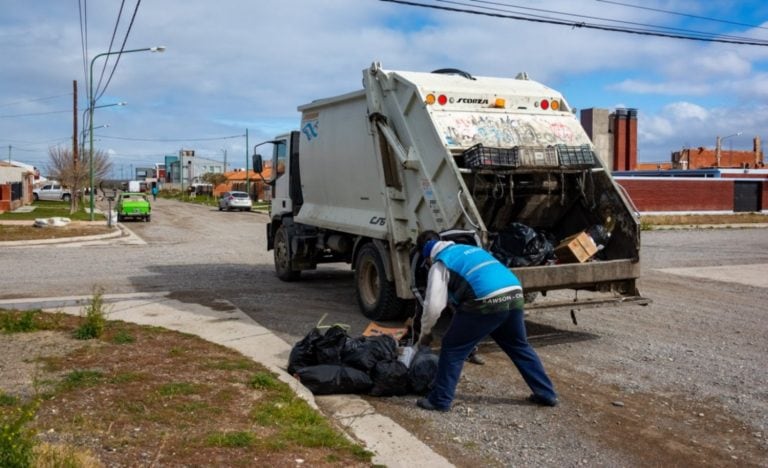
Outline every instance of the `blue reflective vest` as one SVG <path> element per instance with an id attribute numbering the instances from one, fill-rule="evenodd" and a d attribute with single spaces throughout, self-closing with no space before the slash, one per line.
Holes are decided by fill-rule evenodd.
<path id="1" fill-rule="evenodd" d="M 443 263 L 450 273 L 449 286 L 450 300 L 468 310 L 473 310 L 481 312 L 491 312 L 513 308 L 523 308 L 523 295 L 521 283 L 517 277 L 507 268 L 486 251 L 478 247 L 459 244 L 446 247 L 435 255 L 435 260 Z"/>

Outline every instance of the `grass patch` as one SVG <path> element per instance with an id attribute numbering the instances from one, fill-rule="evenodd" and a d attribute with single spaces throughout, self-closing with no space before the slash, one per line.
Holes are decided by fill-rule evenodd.
<path id="1" fill-rule="evenodd" d="M 81 203 L 79 210 L 74 213 L 70 214 L 70 203 L 62 201 L 44 201 L 40 200 L 31 204 L 35 209 L 29 212 L 8 212 L 0 214 L 0 220 L 28 220 L 32 221 L 38 218 L 63 217 L 78 221 L 90 221 L 90 213 L 85 210 L 88 203 Z M 102 214 L 96 213 L 94 219 L 103 220 L 107 219 Z"/>
<path id="2" fill-rule="evenodd" d="M 199 466 L 202 460 L 227 460 L 227 466 L 252 466 L 255 459 L 261 465 L 283 466 L 299 453 L 307 466 L 356 466 L 369 464 L 371 454 L 350 441 L 319 413 L 297 397 L 289 387 L 261 365 L 231 350 L 188 335 L 158 328 L 107 321 L 105 334 L 97 344 L 70 342 L 77 349 L 50 356 L 30 357 L 40 364 L 32 383 L 38 392 L 39 410 L 19 422 L 19 410 L 23 402 L 0 391 L 0 427 L 12 421 L 17 429 L 10 439 L 18 451 L 13 455 L 18 459 L 32 455 L 24 466 L 96 466 L 100 464 L 131 465 L 147 454 L 158 454 L 157 465 Z M 50 314 L 38 312 L 35 323 L 59 324 L 66 338 L 86 321 L 86 317 L 65 315 L 57 319 L 45 318 Z M 78 441 L 77 445 L 60 445 L 60 441 Z M 131 336 L 133 341 L 114 338 L 119 335 Z M 19 466 L 0 460 L 0 466 Z M 184 355 L 180 360 L 168 355 L 173 354 Z M 46 339 L 46 334 L 34 335 Z M 82 456 L 89 462 L 78 461 Z"/>
<path id="3" fill-rule="evenodd" d="M 34 459 L 35 431 L 28 425 L 34 418 L 39 404 L 36 400 L 28 403 L 7 408 L 0 409 L 0 467 L 27 467 L 32 465 Z"/>
<path id="4" fill-rule="evenodd" d="M 243 431 L 234 431 L 230 432 L 220 432 L 207 435 L 206 442 L 209 446 L 220 447 L 249 447 L 254 445 L 256 441 L 256 437 L 251 433 Z"/>
<path id="5" fill-rule="evenodd" d="M 720 225 L 743 224 L 768 223 L 768 215 L 757 213 L 734 213 L 732 214 L 692 214 L 688 215 L 684 214 L 678 215 L 645 215 L 640 217 L 641 225 L 641 229 L 650 230 L 655 226 L 678 225 L 701 225 L 705 224 Z"/>
<path id="6" fill-rule="evenodd" d="M 104 377 L 102 372 L 95 370 L 75 370 L 65 375 L 64 379 L 60 382 L 59 387 L 62 391 L 67 391 L 94 386 L 102 382 Z"/>
<path id="7" fill-rule="evenodd" d="M 174 382 L 170 383 L 164 384 L 158 388 L 157 393 L 161 396 L 166 397 L 170 397 L 195 394 L 200 393 L 201 390 L 199 385 L 186 382 Z"/>
<path id="8" fill-rule="evenodd" d="M 275 390 L 280 388 L 280 383 L 277 379 L 273 374 L 266 372 L 262 371 L 258 372 L 252 376 L 249 382 L 250 387 L 261 390 Z"/>
<path id="9" fill-rule="evenodd" d="M 38 330 L 38 325 L 36 322 L 36 316 L 40 310 L 28 310 L 30 311 L 16 312 L 3 312 L 0 318 L 0 328 L 7 333 L 20 333 Z"/>
<path id="10" fill-rule="evenodd" d="M 121 329 L 116 332 L 112 338 L 112 343 L 117 344 L 129 344 L 135 342 L 135 337 L 128 332 L 125 329 Z"/>

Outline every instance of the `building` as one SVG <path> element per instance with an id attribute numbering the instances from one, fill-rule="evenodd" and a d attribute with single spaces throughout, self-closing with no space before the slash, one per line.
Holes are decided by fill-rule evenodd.
<path id="1" fill-rule="evenodd" d="M 202 183 L 202 176 L 207 173 L 224 173 L 224 164 L 219 161 L 196 156 L 194 150 L 187 150 L 181 149 L 178 156 L 165 156 L 166 179 L 165 177 L 166 182 L 173 184 L 179 184 L 181 188 Z"/>

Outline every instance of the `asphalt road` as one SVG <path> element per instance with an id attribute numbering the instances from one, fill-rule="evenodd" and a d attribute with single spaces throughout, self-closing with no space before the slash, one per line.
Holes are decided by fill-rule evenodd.
<path id="1" fill-rule="evenodd" d="M 553 411 L 531 413 L 531 407 L 519 404 L 527 394 L 513 368 L 492 344 L 482 349 L 490 365 L 466 367 L 453 412 L 447 415 L 415 414 L 412 398 L 397 398 L 376 402 L 377 407 L 430 442 L 457 465 L 577 465 L 708 464 L 763 465 L 768 457 L 766 446 L 768 419 L 768 375 L 765 371 L 768 342 L 768 230 L 760 229 L 650 231 L 643 233 L 641 293 L 654 301 L 651 305 L 576 311 L 578 325 L 573 324 L 567 311 L 536 312 L 528 319 L 534 342 L 559 389 L 563 403 Z M 327 313 L 325 322 L 350 324 L 352 335 L 361 333 L 368 322 L 356 309 L 352 273 L 347 265 L 324 266 L 295 283 L 283 283 L 274 277 L 271 252 L 266 252 L 265 214 L 219 211 L 213 208 L 160 199 L 154 203 L 152 221 L 124 223 L 137 237 L 72 245 L 0 248 L 3 283 L 0 299 L 87 295 L 99 286 L 106 294 L 165 291 L 185 302 L 208 304 L 223 297 L 291 344 L 299 339 Z M 670 402 L 684 413 L 668 413 Z"/>

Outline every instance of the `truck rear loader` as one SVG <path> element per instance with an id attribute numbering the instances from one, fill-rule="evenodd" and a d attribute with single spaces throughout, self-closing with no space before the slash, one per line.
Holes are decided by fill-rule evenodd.
<path id="1" fill-rule="evenodd" d="M 270 184 L 272 196 L 267 249 L 273 249 L 276 274 L 283 281 L 299 280 L 302 271 L 315 269 L 319 263 L 344 262 L 353 265 L 358 303 L 364 315 L 373 320 L 399 319 L 409 311 L 408 302 L 415 298 L 414 240 L 424 229 L 447 233 L 467 233 L 488 250 L 512 224 L 548 232 L 559 241 L 598 224 L 611 236 L 596 258 L 584 262 L 543 264 L 512 268 L 528 293 L 566 289 L 608 292 L 597 302 L 641 300 L 635 284 L 639 275 L 640 226 L 629 201 L 594 152 L 594 147 L 562 94 L 521 74 L 514 78 L 477 77 L 453 68 L 428 73 L 384 70 L 377 62 L 363 71 L 363 89 L 300 106 L 301 128 L 264 143 L 272 143 Z M 254 168 L 259 172 L 270 163 L 254 153 Z"/>

